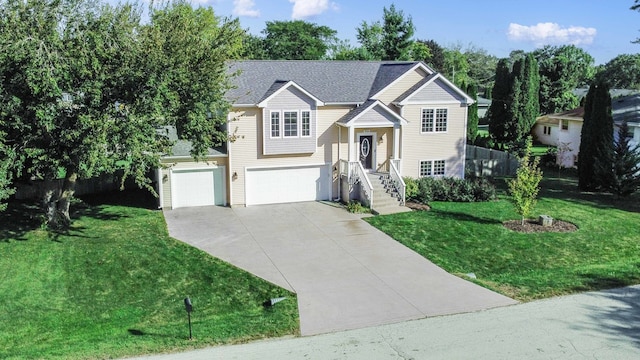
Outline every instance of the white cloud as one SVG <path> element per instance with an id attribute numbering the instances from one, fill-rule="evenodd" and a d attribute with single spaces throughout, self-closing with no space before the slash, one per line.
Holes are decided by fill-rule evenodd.
<path id="1" fill-rule="evenodd" d="M 574 45 L 591 44 L 598 31 L 594 28 L 590 28 L 573 26 L 562 28 L 559 24 L 553 23 L 539 23 L 533 26 L 528 26 L 512 23 L 509 26 L 507 33 L 509 40 L 518 41 L 525 41 L 534 43 L 536 46 L 549 45 L 570 44 Z"/>
<path id="2" fill-rule="evenodd" d="M 260 10 L 254 9 L 255 3 L 253 0 L 234 0 L 233 3 L 234 4 L 233 15 L 237 16 L 256 17 L 260 17 Z"/>
<path id="3" fill-rule="evenodd" d="M 294 4 L 292 14 L 292 19 L 303 19 L 317 15 L 321 14 L 329 9 L 337 10 L 338 8 L 337 4 L 329 1 L 330 0 L 289 0 L 289 2 Z"/>

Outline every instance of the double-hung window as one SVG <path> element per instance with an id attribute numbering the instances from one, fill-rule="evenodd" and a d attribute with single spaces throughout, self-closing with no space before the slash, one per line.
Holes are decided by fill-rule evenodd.
<path id="1" fill-rule="evenodd" d="M 271 121 L 270 125 L 271 129 L 271 137 L 273 138 L 280 137 L 280 113 L 278 112 L 271 112 Z"/>
<path id="2" fill-rule="evenodd" d="M 311 119 L 310 112 L 308 111 L 302 111 L 301 114 L 301 136 L 303 137 L 307 137 L 311 135 Z"/>
<path id="3" fill-rule="evenodd" d="M 422 109 L 421 122 L 421 133 L 442 132 L 446 132 L 448 124 L 448 110 L 445 108 L 426 108 Z"/>
<path id="4" fill-rule="evenodd" d="M 284 123 L 283 126 L 284 133 L 284 137 L 298 137 L 298 113 L 295 111 L 285 111 L 283 114 Z"/>
<path id="5" fill-rule="evenodd" d="M 435 176 L 445 176 L 445 160 L 424 160 L 420 162 L 420 166 L 419 173 L 420 177 Z"/>

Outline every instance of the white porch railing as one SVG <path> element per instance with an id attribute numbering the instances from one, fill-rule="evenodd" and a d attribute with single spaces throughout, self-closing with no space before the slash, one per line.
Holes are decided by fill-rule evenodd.
<path id="1" fill-rule="evenodd" d="M 395 167 L 397 172 L 399 173 L 401 168 L 401 160 L 399 159 L 391 159 L 390 161 Z"/>
<path id="2" fill-rule="evenodd" d="M 399 205 L 403 206 L 405 205 L 406 195 L 406 185 L 401 177 L 396 164 L 399 164 L 399 160 L 391 160 L 390 167 L 390 172 L 389 172 L 391 180 L 396 188 L 400 198 L 401 204 Z"/>
<path id="3" fill-rule="evenodd" d="M 359 161 L 354 162 L 349 162 L 349 184 L 360 184 L 361 191 L 364 195 L 368 202 L 369 207 L 373 209 L 373 186 L 370 181 L 362 165 Z"/>

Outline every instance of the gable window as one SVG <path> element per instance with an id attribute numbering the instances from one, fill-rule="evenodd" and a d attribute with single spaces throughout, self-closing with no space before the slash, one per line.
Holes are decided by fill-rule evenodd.
<path id="1" fill-rule="evenodd" d="M 271 129 L 271 137 L 280 137 L 280 113 L 278 112 L 271 112 L 271 125 L 270 123 Z"/>
<path id="2" fill-rule="evenodd" d="M 421 133 L 438 132 L 446 132 L 448 123 L 448 110 L 445 108 L 441 108 L 437 109 L 422 109 L 421 126 Z"/>
<path id="3" fill-rule="evenodd" d="M 310 136 L 311 123 L 310 118 L 310 112 L 308 111 L 302 111 L 301 114 L 301 136 L 306 137 Z"/>
<path id="4" fill-rule="evenodd" d="M 294 111 L 285 111 L 283 116 L 284 120 L 283 128 L 284 132 L 284 137 L 298 137 L 298 113 Z"/>
<path id="5" fill-rule="evenodd" d="M 544 126 L 543 131 L 544 135 L 551 135 L 551 127 L 549 126 Z"/>
<path id="6" fill-rule="evenodd" d="M 445 160 L 424 160 L 420 162 L 420 166 L 419 173 L 420 177 L 435 176 L 445 176 Z"/>
<path id="7" fill-rule="evenodd" d="M 564 130 L 568 130 L 569 125 L 569 121 L 567 120 L 561 120 L 561 129 Z"/>

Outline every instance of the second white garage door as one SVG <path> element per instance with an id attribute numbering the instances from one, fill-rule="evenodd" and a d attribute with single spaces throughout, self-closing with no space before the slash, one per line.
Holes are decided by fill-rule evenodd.
<path id="1" fill-rule="evenodd" d="M 267 168 L 261 168 L 247 169 L 246 174 L 246 205 L 271 204 L 323 200 L 329 200 L 331 196 L 331 174 L 329 165 L 315 165 L 311 166 Z"/>
<path id="2" fill-rule="evenodd" d="M 225 205 L 224 167 L 211 167 L 209 168 L 187 169 L 172 170 L 171 174 L 172 194 L 172 208 L 217 205 Z"/>

